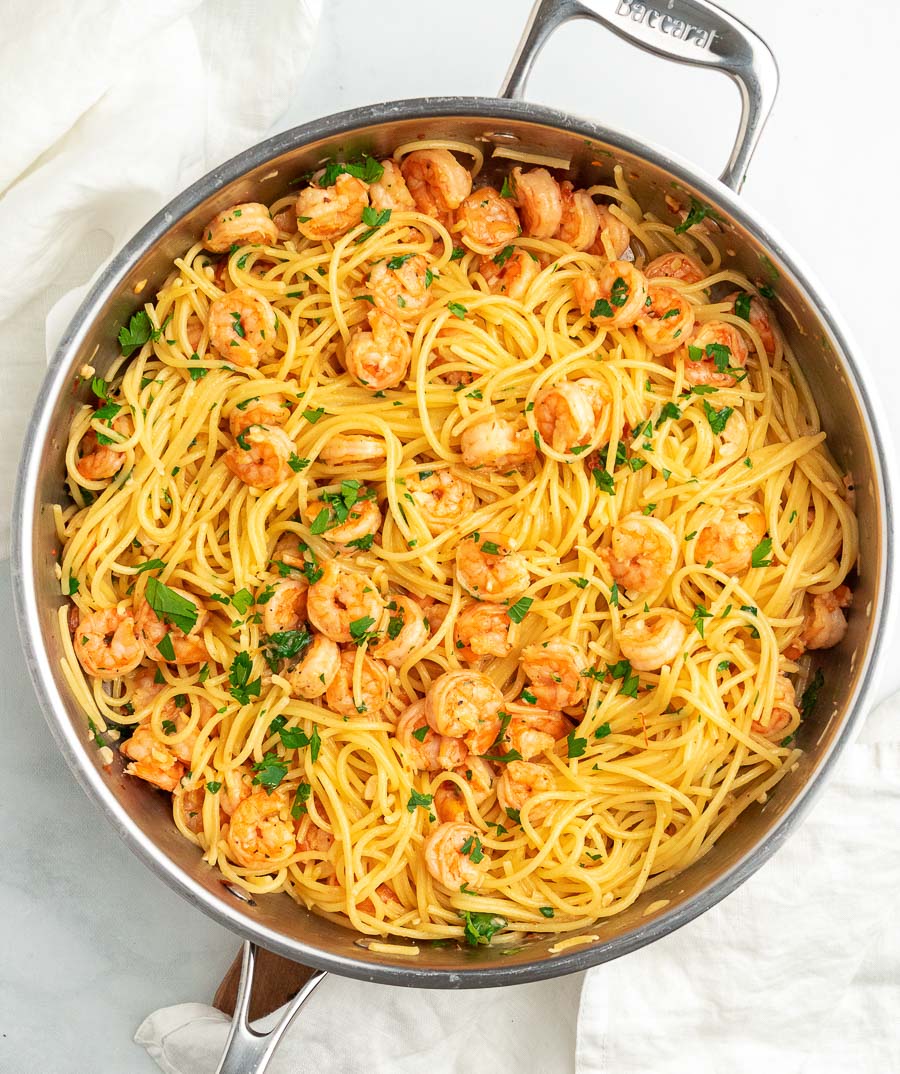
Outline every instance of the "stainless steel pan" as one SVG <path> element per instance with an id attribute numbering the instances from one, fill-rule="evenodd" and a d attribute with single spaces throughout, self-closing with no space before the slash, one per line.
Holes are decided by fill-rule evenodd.
<path id="1" fill-rule="evenodd" d="M 225 163 L 177 197 L 130 241 L 99 278 L 69 327 L 52 361 L 32 419 L 17 492 L 14 529 L 14 574 L 17 614 L 32 678 L 54 736 L 80 782 L 102 807 L 116 830 L 149 867 L 192 903 L 246 939 L 245 977 L 224 1072 L 261 1070 L 284 1028 L 322 974 L 311 980 L 272 1036 L 259 1038 L 245 1024 L 255 943 L 322 970 L 384 983 L 451 988 L 512 984 L 573 972 L 625 954 L 685 924 L 733 890 L 769 857 L 793 829 L 866 709 L 873 663 L 878 655 L 891 568 L 891 509 L 877 424 L 856 357 L 829 304 L 793 255 L 736 197 L 777 88 L 777 67 L 766 44 L 743 24 L 705 0 L 656 0 L 658 7 L 632 0 L 542 0 L 535 6 L 499 98 L 429 98 L 382 104 L 332 116 L 278 135 Z M 753 277 L 774 280 L 782 326 L 802 357 L 835 455 L 855 475 L 861 530 L 859 576 L 848 635 L 842 646 L 825 654 L 825 684 L 815 716 L 800 729 L 801 761 L 764 804 L 749 809 L 706 857 L 596 929 L 600 940 L 555 954 L 552 938 L 534 938 L 509 955 L 490 948 L 423 947 L 415 960 L 371 951 L 365 939 L 301 908 L 286 895 L 250 900 L 205 865 L 172 825 L 167 799 L 124 775 L 118 760 L 106 770 L 87 736 L 82 716 L 61 674 L 56 612 L 62 599 L 53 569 L 56 541 L 48 505 L 64 497 L 64 450 L 70 418 L 87 393 L 76 385 L 76 372 L 88 361 L 102 373 L 117 352 L 116 334 L 140 301 L 134 295 L 141 280 L 151 295 L 167 274 L 173 258 L 191 244 L 210 215 L 240 200 L 273 201 L 293 179 L 328 158 L 388 154 L 403 141 L 448 135 L 478 142 L 496 167 L 510 150 L 537 152 L 570 160 L 573 178 L 595 182 L 621 163 L 640 203 L 671 220 L 664 196 L 695 197 L 719 212 L 724 259 Z M 570 19 L 591 19 L 659 57 L 724 71 L 741 89 L 742 115 L 735 146 L 719 182 L 669 153 L 588 120 L 521 101 L 533 61 L 553 30 Z"/>

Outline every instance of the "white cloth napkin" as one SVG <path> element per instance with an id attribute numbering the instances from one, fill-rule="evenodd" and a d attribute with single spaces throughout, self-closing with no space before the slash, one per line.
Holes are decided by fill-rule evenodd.
<path id="1" fill-rule="evenodd" d="M 900 875 L 900 702 L 876 713 L 804 826 L 771 862 L 734 895 L 682 931 L 642 951 L 584 975 L 508 989 L 453 993 L 387 988 L 330 977 L 311 997 L 272 1063 L 273 1074 L 417 1074 L 567 1072 L 582 1074 L 760 1074 L 866 1074 L 900 1069 L 900 1034 L 891 1031 L 900 1001 L 900 943 L 892 909 Z M 6 246 L 0 264 L 0 418 L 8 450 L 0 454 L 0 555 L 4 555 L 18 447 L 42 372 L 42 362 L 101 264 L 171 196 L 216 164 L 266 135 L 286 109 L 312 47 L 321 0 L 158 0 L 148 5 L 115 0 L 0 0 L 4 29 L 0 42 L 0 110 L 5 124 L 0 165 L 0 230 Z M 135 1037 L 167 1074 L 214 1072 L 228 1030 L 225 1016 L 196 1002 L 162 1009 L 148 1016 Z M 290 44 L 271 62 L 273 37 Z"/>
<path id="2" fill-rule="evenodd" d="M 150 4 L 119 0 L 0 0 L 0 111 L 4 124 L 0 153 L 0 232 L 4 237 L 4 255 L 0 260 L 0 419 L 5 449 L 0 455 L 0 556 L 7 555 L 10 505 L 20 444 L 43 371 L 43 357 L 52 350 L 100 265 L 174 195 L 216 165 L 267 135 L 291 102 L 312 49 L 322 0 L 155 0 Z"/>

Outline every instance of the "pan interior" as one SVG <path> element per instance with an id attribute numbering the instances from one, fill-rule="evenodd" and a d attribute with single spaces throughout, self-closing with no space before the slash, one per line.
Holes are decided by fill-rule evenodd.
<path id="1" fill-rule="evenodd" d="M 863 392 L 841 339 L 804 280 L 765 232 L 754 226 L 724 188 L 630 139 L 561 114 L 513 102 L 455 98 L 376 106 L 290 131 L 236 158 L 185 192 L 144 228 L 103 275 L 70 327 L 51 368 L 31 430 L 31 446 L 20 477 L 17 547 L 18 609 L 35 678 L 54 731 L 77 775 L 103 804 L 122 836 L 174 887 L 231 928 L 287 956 L 353 976 L 396 983 L 453 987 L 521 981 L 556 975 L 609 959 L 658 937 L 702 912 L 748 876 L 785 837 L 813 780 L 822 774 L 855 717 L 875 646 L 886 571 L 884 540 L 886 506 L 877 448 Z M 116 334 L 146 296 L 154 294 L 179 256 L 214 213 L 240 201 L 273 202 L 324 160 L 353 158 L 363 152 L 381 158 L 407 140 L 451 137 L 480 147 L 488 176 L 509 166 L 517 153 L 536 154 L 570 161 L 570 176 L 579 186 L 608 181 L 619 164 L 640 204 L 663 220 L 673 219 L 667 197 L 686 207 L 693 196 L 717 210 L 716 238 L 726 263 L 775 288 L 780 325 L 803 361 L 834 456 L 856 481 L 861 546 L 853 612 L 845 642 L 827 654 L 825 681 L 814 716 L 800 730 L 801 761 L 766 800 L 747 810 L 704 859 L 644 893 L 628 910 L 585 931 L 593 939 L 562 951 L 553 948 L 559 937 L 531 939 L 513 948 L 421 945 L 417 958 L 369 950 L 368 939 L 303 909 L 284 894 L 251 900 L 229 889 L 173 826 L 167 798 L 124 774 L 118 758 L 105 769 L 60 670 L 57 610 L 62 600 L 53 568 L 56 541 L 50 505 L 66 497 L 63 483 L 66 434 L 74 409 L 89 397 L 87 386 L 76 384 L 76 374 L 87 362 L 103 375 L 117 351 Z"/>

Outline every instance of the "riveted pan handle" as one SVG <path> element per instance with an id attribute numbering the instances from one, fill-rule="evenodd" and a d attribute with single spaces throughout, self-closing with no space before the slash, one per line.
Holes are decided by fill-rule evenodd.
<path id="1" fill-rule="evenodd" d="M 325 971 L 316 971 L 287 1005 L 277 1024 L 267 1033 L 259 1033 L 250 1026 L 248 1015 L 258 949 L 255 944 L 244 942 L 241 973 L 231 1029 L 216 1074 L 263 1074 L 281 1040 L 305 1001 L 326 976 Z"/>
<path id="2" fill-rule="evenodd" d="M 721 70 L 737 84 L 741 98 L 741 116 L 737 137 L 720 181 L 739 192 L 760 134 L 772 108 L 778 87 L 778 67 L 767 43 L 740 21 L 707 0 L 547 0 L 537 0 L 499 95 L 506 98 L 522 98 L 532 65 L 549 36 L 561 25 L 575 19 L 591 19 L 647 52 L 681 63 Z"/>

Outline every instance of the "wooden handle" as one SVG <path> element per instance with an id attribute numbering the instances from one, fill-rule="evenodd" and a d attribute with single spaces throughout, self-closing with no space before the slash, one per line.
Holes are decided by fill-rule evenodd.
<path id="1" fill-rule="evenodd" d="M 257 957 L 257 966 L 248 1019 L 252 1022 L 272 1012 L 293 998 L 315 971 L 310 968 L 260 948 Z M 212 1006 L 233 1017 L 237 996 L 238 984 L 241 968 L 241 954 L 239 950 L 215 993 Z"/>

